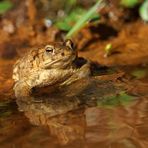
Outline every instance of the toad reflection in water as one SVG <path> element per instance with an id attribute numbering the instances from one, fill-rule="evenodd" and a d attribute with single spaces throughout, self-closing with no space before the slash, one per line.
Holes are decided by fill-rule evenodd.
<path id="1" fill-rule="evenodd" d="M 34 96 L 35 99 L 30 98 L 25 100 L 19 99 L 17 101 L 18 107 L 19 105 L 19 110 L 24 112 L 25 116 L 27 116 L 32 124 L 49 127 L 48 128 L 50 129 L 50 133 L 58 138 L 60 143 L 63 144 L 67 144 L 70 142 L 77 140 L 83 141 L 85 137 L 86 118 L 85 117 L 84 113 L 84 109 L 89 106 L 96 106 L 97 102 L 97 100 L 101 100 L 103 96 L 111 94 L 115 94 L 119 93 L 120 89 L 116 88 L 116 87 L 113 82 L 109 81 L 101 81 L 100 79 L 94 78 L 90 78 L 92 79 L 85 79 L 75 82 L 70 85 L 66 87 L 62 87 L 57 91 L 53 92 L 48 95 L 46 93 L 51 88 L 45 88 L 44 92 L 44 96 L 43 94 L 38 94 L 38 96 Z M 41 102 L 35 101 L 37 100 L 42 100 Z"/>
<path id="2" fill-rule="evenodd" d="M 20 99 L 17 102 L 20 110 L 24 111 L 25 116 L 29 119 L 31 123 L 40 126 L 44 126 L 48 127 L 50 132 L 51 136 L 56 136 L 60 144 L 67 145 L 76 141 L 83 146 L 95 147 L 95 145 L 106 148 L 111 147 L 127 147 L 130 145 L 133 147 L 139 146 L 139 148 L 146 148 L 148 134 L 142 130 L 144 125 L 147 126 L 147 118 L 145 117 L 148 107 L 148 98 L 144 98 L 138 99 L 132 102 L 127 106 L 122 106 L 112 108 L 96 107 L 92 103 L 94 103 L 96 99 L 100 99 L 103 97 L 98 95 L 102 92 L 107 90 L 106 88 L 109 84 L 104 84 L 98 89 L 101 91 L 96 93 L 97 89 L 94 88 L 94 85 L 96 88 L 96 81 L 92 81 L 91 84 L 94 89 L 94 93 L 91 89 L 91 93 L 87 91 L 90 85 L 87 85 L 87 87 L 83 88 L 86 92 L 84 96 L 84 91 L 78 93 L 78 95 L 70 97 L 63 97 L 60 93 L 59 97 L 56 95 L 51 98 L 44 98 L 44 102 L 36 102 L 32 101 L 28 102 Z M 69 112 L 67 106 L 71 106 L 75 102 L 79 102 L 81 109 Z M 118 90 L 112 89 L 112 94 L 116 94 Z M 90 107 L 85 107 L 81 105 L 80 104 L 85 104 Z M 103 96 L 104 96 L 110 92 L 104 93 Z M 110 89 L 114 86 L 110 84 Z M 78 101 L 83 101 L 82 100 L 86 102 L 81 103 Z M 95 100 L 91 98 L 96 96 Z M 97 82 L 100 86 L 102 83 Z M 79 85 L 83 83 L 81 81 Z M 72 87 L 75 87 L 74 83 Z M 61 91 L 64 93 L 64 90 Z M 64 88 L 66 92 L 67 90 Z M 55 102 L 58 101 L 58 103 Z"/>

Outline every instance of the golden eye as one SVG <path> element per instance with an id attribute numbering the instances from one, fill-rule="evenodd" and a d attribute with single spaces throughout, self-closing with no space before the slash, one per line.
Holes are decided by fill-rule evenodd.
<path id="1" fill-rule="evenodd" d="M 52 46 L 46 46 L 45 49 L 46 52 L 49 53 L 53 53 L 54 49 Z"/>

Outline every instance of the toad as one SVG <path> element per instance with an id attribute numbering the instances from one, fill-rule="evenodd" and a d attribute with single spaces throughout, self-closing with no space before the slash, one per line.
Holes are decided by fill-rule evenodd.
<path id="1" fill-rule="evenodd" d="M 48 45 L 37 48 L 32 49 L 25 55 L 16 62 L 13 69 L 13 78 L 15 82 L 14 89 L 16 98 L 17 97 L 18 98 L 30 96 L 33 88 L 36 87 L 40 87 L 57 85 L 59 86 L 68 85 L 75 81 L 89 76 L 90 74 L 90 62 L 86 60 L 85 63 L 77 65 L 79 59 L 76 51 L 74 48 L 72 41 L 68 39 L 69 40 L 67 40 L 63 42 L 51 43 Z"/>

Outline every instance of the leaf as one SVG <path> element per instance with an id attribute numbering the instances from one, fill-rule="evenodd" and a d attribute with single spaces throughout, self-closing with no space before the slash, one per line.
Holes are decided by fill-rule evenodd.
<path id="1" fill-rule="evenodd" d="M 73 10 L 69 15 L 62 19 L 57 21 L 56 24 L 56 26 L 60 29 L 65 31 L 69 31 L 74 26 L 78 19 L 79 20 L 82 16 L 83 15 L 87 12 L 85 9 L 79 8 L 77 8 Z M 93 14 L 95 15 L 91 15 L 93 16 L 90 18 L 94 20 L 99 19 L 99 15 L 97 14 Z"/>
<path id="2" fill-rule="evenodd" d="M 80 17 L 85 13 L 86 13 L 86 10 L 81 8 L 77 8 L 75 9 L 67 16 L 60 20 L 57 20 L 57 21 L 55 25 L 60 29 L 65 31 L 69 31 Z"/>
<path id="3" fill-rule="evenodd" d="M 125 7 L 132 8 L 136 6 L 139 2 L 139 0 L 121 0 L 120 4 Z"/>
<path id="4" fill-rule="evenodd" d="M 11 8 L 12 8 L 12 3 L 11 2 L 7 0 L 8 1 L 4 1 L 0 2 L 0 14 L 3 14 Z"/>
<path id="5" fill-rule="evenodd" d="M 143 4 L 141 5 L 139 9 L 139 13 L 141 17 L 144 21 L 148 22 L 148 0 L 145 0 Z"/>
<path id="6" fill-rule="evenodd" d="M 67 23 L 63 21 L 64 22 L 57 22 L 56 25 L 58 28 L 64 31 L 69 31 L 71 28 L 71 26 L 67 24 Z"/>

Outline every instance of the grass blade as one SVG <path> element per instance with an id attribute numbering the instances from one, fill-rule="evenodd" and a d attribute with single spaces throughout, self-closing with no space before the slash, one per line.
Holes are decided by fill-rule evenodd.
<path id="1" fill-rule="evenodd" d="M 99 10 L 105 6 L 104 0 L 100 0 L 91 8 L 90 9 L 86 14 L 82 15 L 82 16 L 79 20 L 74 26 L 68 33 L 66 36 L 66 38 L 71 38 L 78 30 L 82 28 L 91 17 L 97 10 Z"/>

